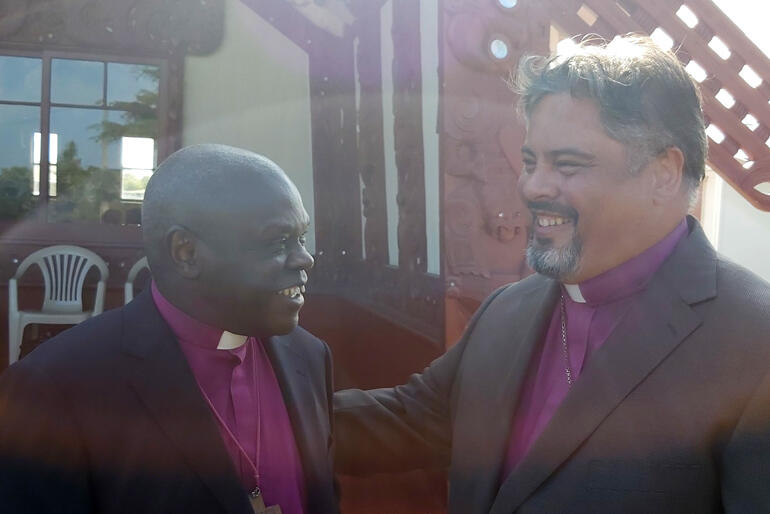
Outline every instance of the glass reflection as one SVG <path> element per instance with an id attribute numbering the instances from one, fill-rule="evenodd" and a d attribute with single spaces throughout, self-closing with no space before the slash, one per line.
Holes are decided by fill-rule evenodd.
<path id="1" fill-rule="evenodd" d="M 41 96 L 42 62 L 39 58 L 0 56 L 0 101 L 40 102 Z"/>
<path id="2" fill-rule="evenodd" d="M 84 61 L 64 59 L 52 59 L 51 66 L 51 102 L 56 103 L 93 106 L 98 105 L 103 105 L 104 89 L 104 63 L 93 61 Z"/>
<path id="3" fill-rule="evenodd" d="M 107 104 L 111 106 L 121 103 L 141 103 L 152 108 L 156 108 L 158 95 L 160 72 L 159 68 L 155 66 L 119 63 L 107 63 Z"/>
<path id="4" fill-rule="evenodd" d="M 17 220 L 32 212 L 36 203 L 33 193 L 33 180 L 32 175 L 34 150 L 33 146 L 34 134 L 39 131 L 40 108 L 35 106 L 7 105 L 0 105 L 0 220 Z"/>

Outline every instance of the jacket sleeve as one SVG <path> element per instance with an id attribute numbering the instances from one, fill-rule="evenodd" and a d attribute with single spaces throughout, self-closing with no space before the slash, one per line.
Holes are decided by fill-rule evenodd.
<path id="1" fill-rule="evenodd" d="M 422 373 L 412 375 L 407 383 L 396 387 L 365 391 L 354 389 L 337 392 L 334 397 L 335 437 L 336 444 L 335 463 L 338 472 L 355 475 L 444 467 L 449 463 L 452 438 L 452 418 L 451 395 L 464 352 L 472 337 L 475 326 L 487 307 L 504 288 L 500 288 L 487 299 L 474 315 L 459 342 L 446 353 L 431 363 Z"/>
<path id="2" fill-rule="evenodd" d="M 725 514 L 746 514 L 764 512 L 770 512 L 770 373 L 768 373 L 755 391 L 743 412 L 725 448 L 723 460 L 722 479 L 722 498 Z"/>
<path id="3" fill-rule="evenodd" d="M 4 514 L 50 513 L 83 514 L 91 512 L 85 453 L 70 409 L 53 384 L 39 371 L 28 367 L 21 361 L 0 376 L 0 511 Z"/>

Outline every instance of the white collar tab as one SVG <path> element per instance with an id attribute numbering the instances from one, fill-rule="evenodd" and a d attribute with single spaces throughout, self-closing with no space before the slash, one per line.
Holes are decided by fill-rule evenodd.
<path id="1" fill-rule="evenodd" d="M 563 285 L 565 289 L 571 300 L 577 303 L 586 303 L 586 300 L 583 295 L 578 284 L 568 284 L 564 283 Z"/>
<path id="2" fill-rule="evenodd" d="M 247 336 L 235 334 L 224 330 L 217 346 L 217 350 L 230 350 L 235 349 L 241 346 L 245 343 L 248 338 Z"/>

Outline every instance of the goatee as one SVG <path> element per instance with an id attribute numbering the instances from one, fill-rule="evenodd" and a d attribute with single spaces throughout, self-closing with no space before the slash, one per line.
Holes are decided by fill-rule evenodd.
<path id="1" fill-rule="evenodd" d="M 555 279 L 561 280 L 573 274 L 577 271 L 582 251 L 582 241 L 576 233 L 564 247 L 554 247 L 551 239 L 539 240 L 531 234 L 526 252 L 526 258 L 528 265 L 538 273 Z"/>

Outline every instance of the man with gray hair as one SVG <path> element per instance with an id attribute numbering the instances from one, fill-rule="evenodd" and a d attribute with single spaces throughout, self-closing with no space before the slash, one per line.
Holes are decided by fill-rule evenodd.
<path id="1" fill-rule="evenodd" d="M 179 150 L 161 164 L 148 183 L 143 206 L 143 237 L 154 282 L 131 303 L 84 322 L 45 343 L 0 375 L 0 510 L 3 514 L 54 513 L 87 514 L 225 514 L 333 514 L 338 512 L 331 465 L 331 356 L 325 344 L 297 326 L 308 271 L 314 262 L 304 245 L 309 219 L 296 188 L 276 163 L 254 153 L 222 145 L 196 145 Z"/>
<path id="2" fill-rule="evenodd" d="M 537 274 L 494 292 L 477 311 L 458 344 L 406 384 L 392 389 L 338 392 L 335 398 L 338 467 L 349 474 L 449 465 L 449 511 L 454 514 L 629 513 L 770 513 L 770 284 L 718 255 L 687 210 L 704 173 L 707 144 L 698 88 L 672 53 L 662 50 L 646 37 L 626 36 L 605 44 L 582 44 L 570 55 L 524 58 L 515 81 L 527 129 L 519 191 L 532 216 L 527 260 Z"/>

